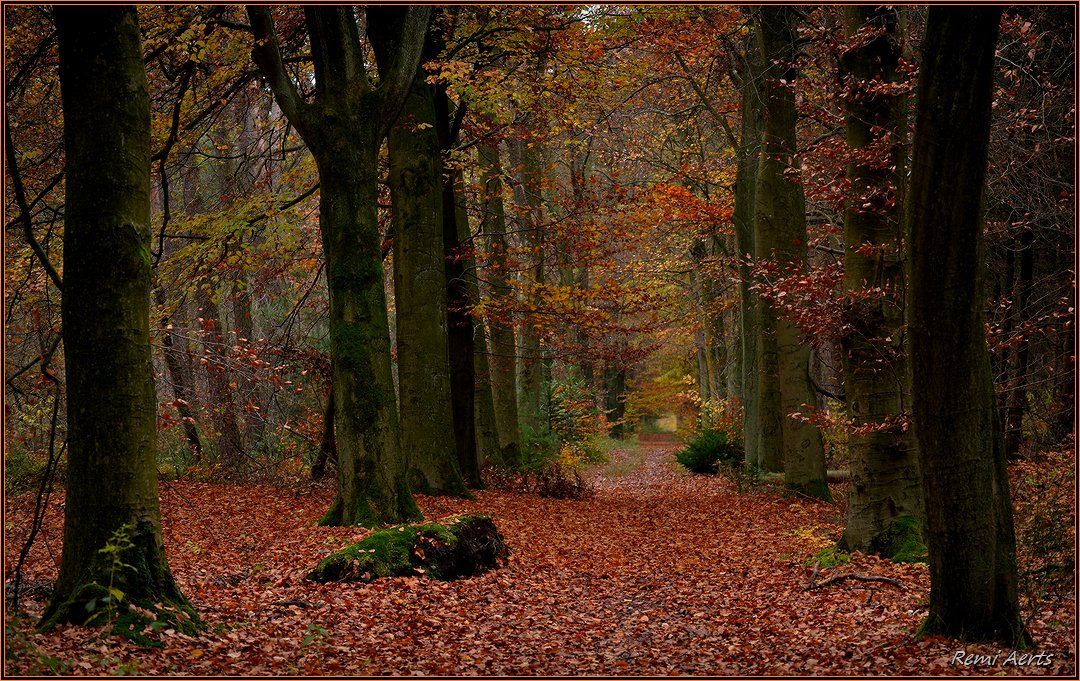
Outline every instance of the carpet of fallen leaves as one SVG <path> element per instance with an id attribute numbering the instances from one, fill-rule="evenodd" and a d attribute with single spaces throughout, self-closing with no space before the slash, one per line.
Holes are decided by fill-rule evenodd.
<path id="1" fill-rule="evenodd" d="M 149 650 L 94 630 L 70 627 L 43 634 L 31 631 L 60 553 L 62 498 L 56 497 L 24 571 L 23 617 L 6 619 L 6 675 L 59 671 L 66 674 L 213 675 L 771 675 L 792 673 L 822 675 L 1075 674 L 1075 614 L 1071 597 L 1029 614 L 1029 627 L 1051 663 L 1041 666 L 1007 664 L 1010 651 L 994 645 L 966 645 L 936 636 L 917 641 L 913 634 L 925 614 L 929 584 L 926 569 L 857 555 L 851 563 L 823 570 L 818 580 L 847 571 L 892 578 L 903 585 L 846 580 L 822 589 L 805 590 L 811 575 L 806 558 L 836 540 L 842 528 L 842 506 L 789 497 L 767 486 L 741 494 L 725 478 L 689 476 L 675 465 L 670 444 L 614 451 L 612 463 L 591 473 L 597 494 L 580 502 L 489 490 L 470 500 L 420 498 L 428 519 L 471 511 L 492 513 L 512 552 L 507 567 L 465 580 L 441 583 L 417 577 L 381 580 L 370 584 L 314 584 L 303 577 L 320 557 L 366 535 L 365 531 L 314 526 L 333 496 L 329 486 L 296 489 L 183 482 L 161 483 L 162 513 L 168 554 L 176 579 L 208 625 L 205 634 L 192 638 L 168 630 L 158 634 L 165 647 Z M 33 510 L 32 493 L 6 500 L 6 575 L 10 575 Z M 989 664 L 953 665 L 957 653 L 998 657 Z"/>

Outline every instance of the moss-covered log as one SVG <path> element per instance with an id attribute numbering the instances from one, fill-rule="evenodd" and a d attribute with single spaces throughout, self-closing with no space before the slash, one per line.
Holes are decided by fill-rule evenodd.
<path id="1" fill-rule="evenodd" d="M 308 579 L 320 582 L 363 581 L 368 582 L 382 577 L 424 575 L 436 579 L 447 580 L 474 575 L 503 564 L 508 557 L 508 548 L 491 518 L 484 515 L 459 516 L 443 523 L 429 523 L 418 525 L 399 525 L 378 531 L 358 543 L 329 555 L 308 575 Z"/>

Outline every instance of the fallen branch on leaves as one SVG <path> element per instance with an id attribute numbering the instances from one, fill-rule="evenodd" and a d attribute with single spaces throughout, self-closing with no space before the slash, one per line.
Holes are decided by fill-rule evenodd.
<path id="1" fill-rule="evenodd" d="M 902 588 L 905 587 L 903 583 L 895 579 L 887 577 L 874 575 L 869 575 L 857 573 L 845 573 L 832 576 L 820 582 L 816 581 L 819 575 L 818 570 L 818 564 L 815 562 L 813 573 L 808 584 L 802 591 L 806 591 L 823 588 L 849 579 L 860 581 L 885 583 Z"/>
<path id="2" fill-rule="evenodd" d="M 286 599 L 275 601 L 269 605 L 273 606 L 284 607 L 295 606 L 303 608 L 312 607 L 313 604 L 301 599 Z"/>

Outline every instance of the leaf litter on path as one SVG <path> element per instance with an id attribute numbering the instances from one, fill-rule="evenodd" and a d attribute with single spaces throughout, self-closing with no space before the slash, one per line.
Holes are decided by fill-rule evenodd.
<path id="1" fill-rule="evenodd" d="M 315 526 L 334 495 L 330 486 L 314 486 L 303 492 L 268 486 L 174 482 L 161 484 L 163 527 L 169 560 L 178 583 L 208 624 L 198 638 L 163 631 L 161 649 L 143 649 L 99 631 L 72 627 L 42 634 L 32 632 L 32 617 L 7 618 L 8 674 L 38 673 L 51 666 L 69 674 L 135 673 L 142 675 L 774 675 L 778 674 L 851 675 L 1073 674 L 1075 618 L 1071 606 L 1037 614 L 1030 625 L 1041 648 L 1054 656 L 1047 666 L 1000 665 L 1010 652 L 991 645 L 966 645 L 936 637 L 915 641 L 914 632 L 925 615 L 929 584 L 926 569 L 858 555 L 844 569 L 893 578 L 904 586 L 847 581 L 821 590 L 803 591 L 811 575 L 805 559 L 840 536 L 843 512 L 838 506 L 785 496 L 768 487 L 740 495 L 727 479 L 688 475 L 673 462 L 673 445 L 662 443 L 640 449 L 641 460 L 612 476 L 594 475 L 595 495 L 580 502 L 485 489 L 472 500 L 418 497 L 428 519 L 473 512 L 492 513 L 512 552 L 507 567 L 472 578 L 445 583 L 417 577 L 384 579 L 368 584 L 316 584 L 303 577 L 320 558 L 367 535 L 364 529 Z M 48 586 L 55 577 L 62 532 L 62 499 L 55 498 L 25 569 L 24 584 Z M 34 501 L 25 496 L 7 500 L 5 574 L 11 574 Z M 954 664 L 958 652 L 999 657 L 997 666 Z M 28 597 L 22 603 L 31 616 L 40 614 L 45 601 Z"/>

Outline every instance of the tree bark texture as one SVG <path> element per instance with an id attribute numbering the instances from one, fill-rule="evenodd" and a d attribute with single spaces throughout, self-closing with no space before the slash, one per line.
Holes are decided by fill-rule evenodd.
<path id="1" fill-rule="evenodd" d="M 56 7 L 55 17 L 59 38 L 60 73 L 67 164 L 62 308 L 68 414 L 68 474 L 62 557 L 56 588 L 41 621 L 44 628 L 62 623 L 102 623 L 113 613 L 121 614 L 129 603 L 153 609 L 190 632 L 198 622 L 195 613 L 175 584 L 162 545 L 156 463 L 156 398 L 150 346 L 150 111 L 137 14 L 133 7 Z M 130 567 L 115 568 L 114 556 Z"/>
<path id="2" fill-rule="evenodd" d="M 530 271 L 532 285 L 543 286 L 545 282 L 543 243 L 543 214 L 541 190 L 543 178 L 543 160 L 538 149 L 518 138 L 510 144 L 511 163 L 515 177 L 515 202 L 520 212 L 519 231 L 533 254 Z M 547 383 L 544 358 L 539 329 L 527 319 L 520 324 L 517 335 L 519 408 L 519 417 L 522 424 L 535 432 L 541 432 L 549 426 L 545 415 Z"/>
<path id="3" fill-rule="evenodd" d="M 733 219 L 739 260 L 739 302 L 740 326 L 739 340 L 742 358 L 742 397 L 745 458 L 747 464 L 757 468 L 764 468 L 760 392 L 759 356 L 756 350 L 757 338 L 760 334 L 759 313 L 762 303 L 751 289 L 752 277 L 750 260 L 755 256 L 755 200 L 762 126 L 759 80 L 761 72 L 760 59 L 752 34 L 747 40 L 746 58 L 740 84 L 741 106 L 741 126 L 737 161 Z"/>
<path id="4" fill-rule="evenodd" d="M 499 441 L 503 461 L 513 466 L 520 462 L 521 439 L 517 400 L 517 350 L 513 317 L 497 310 L 502 305 L 511 309 L 513 292 L 509 284 L 506 271 L 508 250 L 503 192 L 502 173 L 498 145 L 481 143 L 478 147 L 478 158 L 482 176 L 484 205 L 483 220 L 481 227 L 492 262 L 486 274 L 490 289 L 490 296 L 497 313 L 488 316 L 487 325 L 489 329 L 491 383 Z"/>
<path id="5" fill-rule="evenodd" d="M 1001 7 L 931 7 L 928 16 L 918 90 L 911 181 L 906 212 L 910 257 L 907 316 L 911 337 L 913 407 L 926 509 L 926 527 L 931 579 L 929 614 L 921 631 L 974 640 L 998 640 L 1018 647 L 1031 642 L 1018 613 L 1015 544 L 1008 476 L 983 321 L 982 198 L 990 128 L 995 46 Z"/>
<path id="6" fill-rule="evenodd" d="M 447 301 L 448 336 L 454 430 L 460 468 L 467 483 L 477 488 L 482 486 L 477 438 L 476 407 L 477 393 L 474 337 L 476 320 L 472 311 L 473 299 L 470 295 L 471 279 L 475 282 L 473 270 L 467 270 L 466 255 L 471 234 L 464 202 L 463 185 L 460 171 L 444 176 L 442 188 L 443 210 L 443 244 L 445 280 Z M 457 131 L 451 126 L 450 102 L 445 90 L 439 87 L 436 91 L 435 108 L 441 150 L 447 154 L 456 145 Z"/>
<path id="7" fill-rule="evenodd" d="M 807 234 L 803 191 L 797 177 L 788 176 L 797 169 L 795 126 L 796 115 L 793 83 L 797 75 L 795 68 L 795 12 L 788 6 L 763 6 L 757 10 L 756 30 L 765 67 L 761 90 L 764 102 L 762 149 L 755 202 L 755 245 L 758 259 L 774 258 L 782 273 L 793 274 L 805 268 Z M 791 418 L 791 414 L 815 404 L 815 394 L 809 376 L 810 348 L 802 343 L 801 332 L 792 322 L 779 316 L 768 304 L 759 307 L 761 330 L 759 338 L 759 367 L 763 436 L 775 437 L 774 425 L 777 421 L 786 485 L 795 491 L 826 499 L 830 497 L 827 485 L 824 453 L 820 431 L 813 425 Z M 772 464 L 770 449 L 776 444 L 767 440 L 762 443 L 765 463 Z"/>
<path id="8" fill-rule="evenodd" d="M 905 516 L 920 521 L 924 514 L 914 433 L 902 419 L 910 408 L 904 339 L 902 238 L 897 196 L 904 168 L 902 161 L 906 124 L 902 95 L 882 89 L 902 81 L 898 71 L 901 49 L 897 34 L 899 18 L 896 7 L 845 6 L 845 36 L 852 44 L 842 59 L 850 87 L 845 109 L 847 142 L 852 157 L 847 170 L 850 192 L 844 216 L 845 278 L 844 332 L 841 341 L 847 413 L 856 426 L 887 424 L 868 434 L 852 433 L 848 438 L 851 477 L 847 523 L 843 541 L 848 549 L 894 557 L 900 533 L 893 531 L 897 519 Z"/>
<path id="9" fill-rule="evenodd" d="M 367 8 L 367 30 L 376 48 L 380 85 L 371 85 L 352 7 L 305 7 L 316 85 L 314 102 L 303 101 L 283 66 L 269 8 L 247 8 L 257 41 L 253 56 L 267 79 L 282 110 L 303 137 L 316 162 L 320 178 L 320 221 L 330 301 L 330 347 L 338 456 L 338 487 L 336 499 L 321 522 L 326 525 L 379 525 L 418 518 L 421 514 L 408 488 L 391 367 L 390 342 L 383 279 L 381 240 L 377 218 L 378 154 L 380 144 L 405 101 L 421 56 L 430 8 L 376 7 Z"/>
<path id="10" fill-rule="evenodd" d="M 434 87 L 425 82 L 421 68 L 403 108 L 388 137 L 389 179 L 392 201 L 394 276 L 396 307 L 398 373 L 402 447 L 406 457 L 411 488 L 429 495 L 468 495 L 459 467 L 454 428 L 447 326 L 447 285 L 443 248 L 443 187 L 441 151 L 435 126 Z"/>
<path id="11" fill-rule="evenodd" d="M 181 418 L 181 428 L 191 451 L 193 463 L 198 463 L 202 460 L 203 446 L 192 407 L 193 393 L 190 389 L 190 375 L 181 359 L 182 350 L 178 348 L 174 336 L 173 326 L 167 314 L 162 314 L 160 331 L 162 342 L 162 356 L 168 379 L 172 389 L 178 413 Z M 165 310 L 165 290 L 159 287 L 156 291 L 156 304 Z M 179 343 L 184 343 L 182 336 Z"/>

